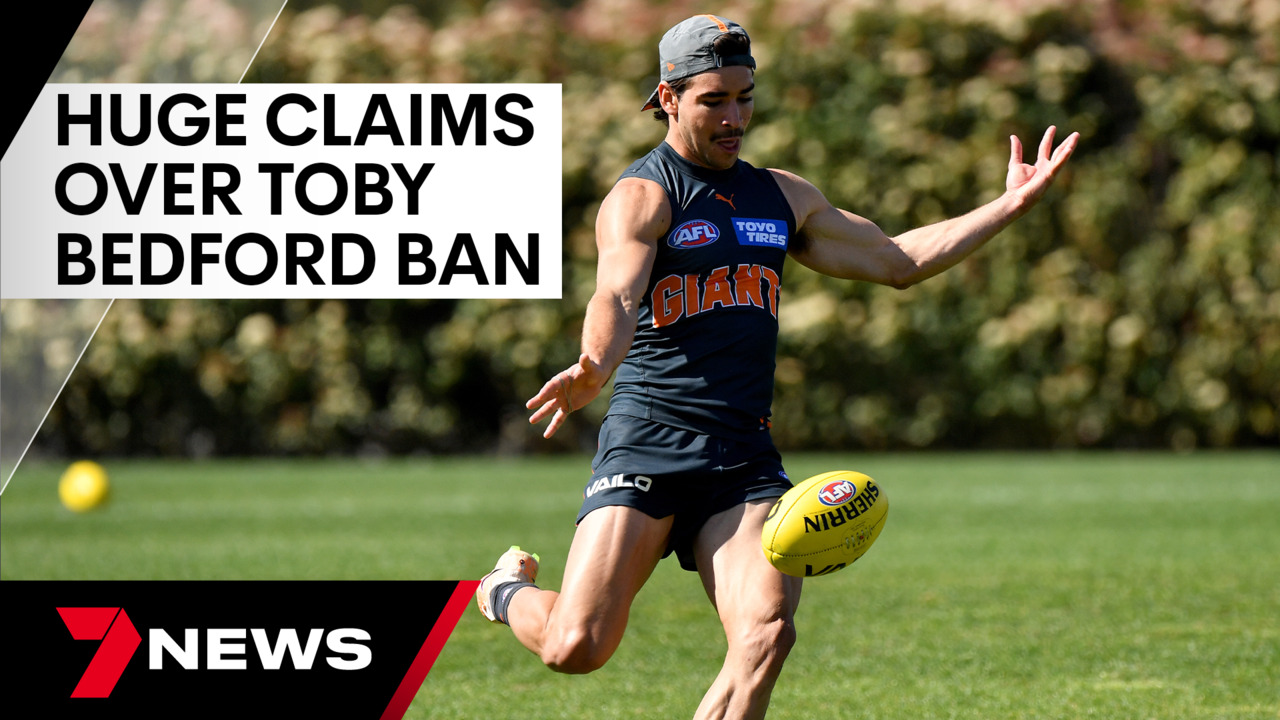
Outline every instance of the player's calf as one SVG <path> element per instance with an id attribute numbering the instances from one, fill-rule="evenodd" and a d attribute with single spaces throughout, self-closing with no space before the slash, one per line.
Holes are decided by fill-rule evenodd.
<path id="1" fill-rule="evenodd" d="M 781 617 L 756 625 L 740 628 L 729 637 L 726 663 L 736 663 L 744 677 L 753 677 L 771 682 L 778 676 L 789 653 L 796 641 L 796 631 L 794 623 L 790 617 Z"/>

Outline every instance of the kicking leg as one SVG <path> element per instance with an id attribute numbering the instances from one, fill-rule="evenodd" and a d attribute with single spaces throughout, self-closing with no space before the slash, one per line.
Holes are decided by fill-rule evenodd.
<path id="1" fill-rule="evenodd" d="M 698 708 L 695 718 L 764 718 L 772 690 L 788 653 L 795 641 L 794 617 L 800 598 L 801 580 L 781 573 L 766 561 L 760 546 L 761 529 L 773 500 L 749 502 L 713 516 L 700 531 L 695 546 L 698 568 L 708 595 L 715 606 L 725 631 L 728 649 L 722 669 Z"/>
<path id="2" fill-rule="evenodd" d="M 672 518 L 655 519 L 636 509 L 622 506 L 607 506 L 592 511 L 579 523 L 568 556 L 562 587 L 559 592 L 526 587 L 515 592 L 507 607 L 507 620 L 518 640 L 553 670 L 566 673 L 587 673 L 599 668 L 609 659 L 621 641 L 634 597 L 649 577 L 666 548 Z"/>

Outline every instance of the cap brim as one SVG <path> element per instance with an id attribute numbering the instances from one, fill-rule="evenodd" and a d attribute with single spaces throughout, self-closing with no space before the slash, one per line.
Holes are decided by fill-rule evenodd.
<path id="1" fill-rule="evenodd" d="M 646 103 L 642 108 L 641 111 L 646 111 L 660 108 L 659 91 L 656 87 L 654 91 Z"/>

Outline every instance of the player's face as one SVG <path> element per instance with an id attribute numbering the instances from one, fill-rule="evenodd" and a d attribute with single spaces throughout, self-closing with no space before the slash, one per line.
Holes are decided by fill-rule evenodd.
<path id="1" fill-rule="evenodd" d="M 753 107 L 754 73 L 752 69 L 742 66 L 733 66 L 709 71 L 694 76 L 679 99 L 673 98 L 675 113 L 668 109 L 671 120 L 668 141 L 680 154 L 698 164 L 715 169 L 728 169 L 734 165 L 740 152 L 743 134 L 751 118 Z"/>

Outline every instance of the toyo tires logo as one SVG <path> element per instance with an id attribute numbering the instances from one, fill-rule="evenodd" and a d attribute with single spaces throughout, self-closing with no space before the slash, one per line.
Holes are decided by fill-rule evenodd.
<path id="1" fill-rule="evenodd" d="M 838 506 L 846 502 L 856 494 L 857 490 L 856 486 L 848 479 L 829 483 L 818 491 L 818 499 L 824 505 L 831 507 Z"/>

